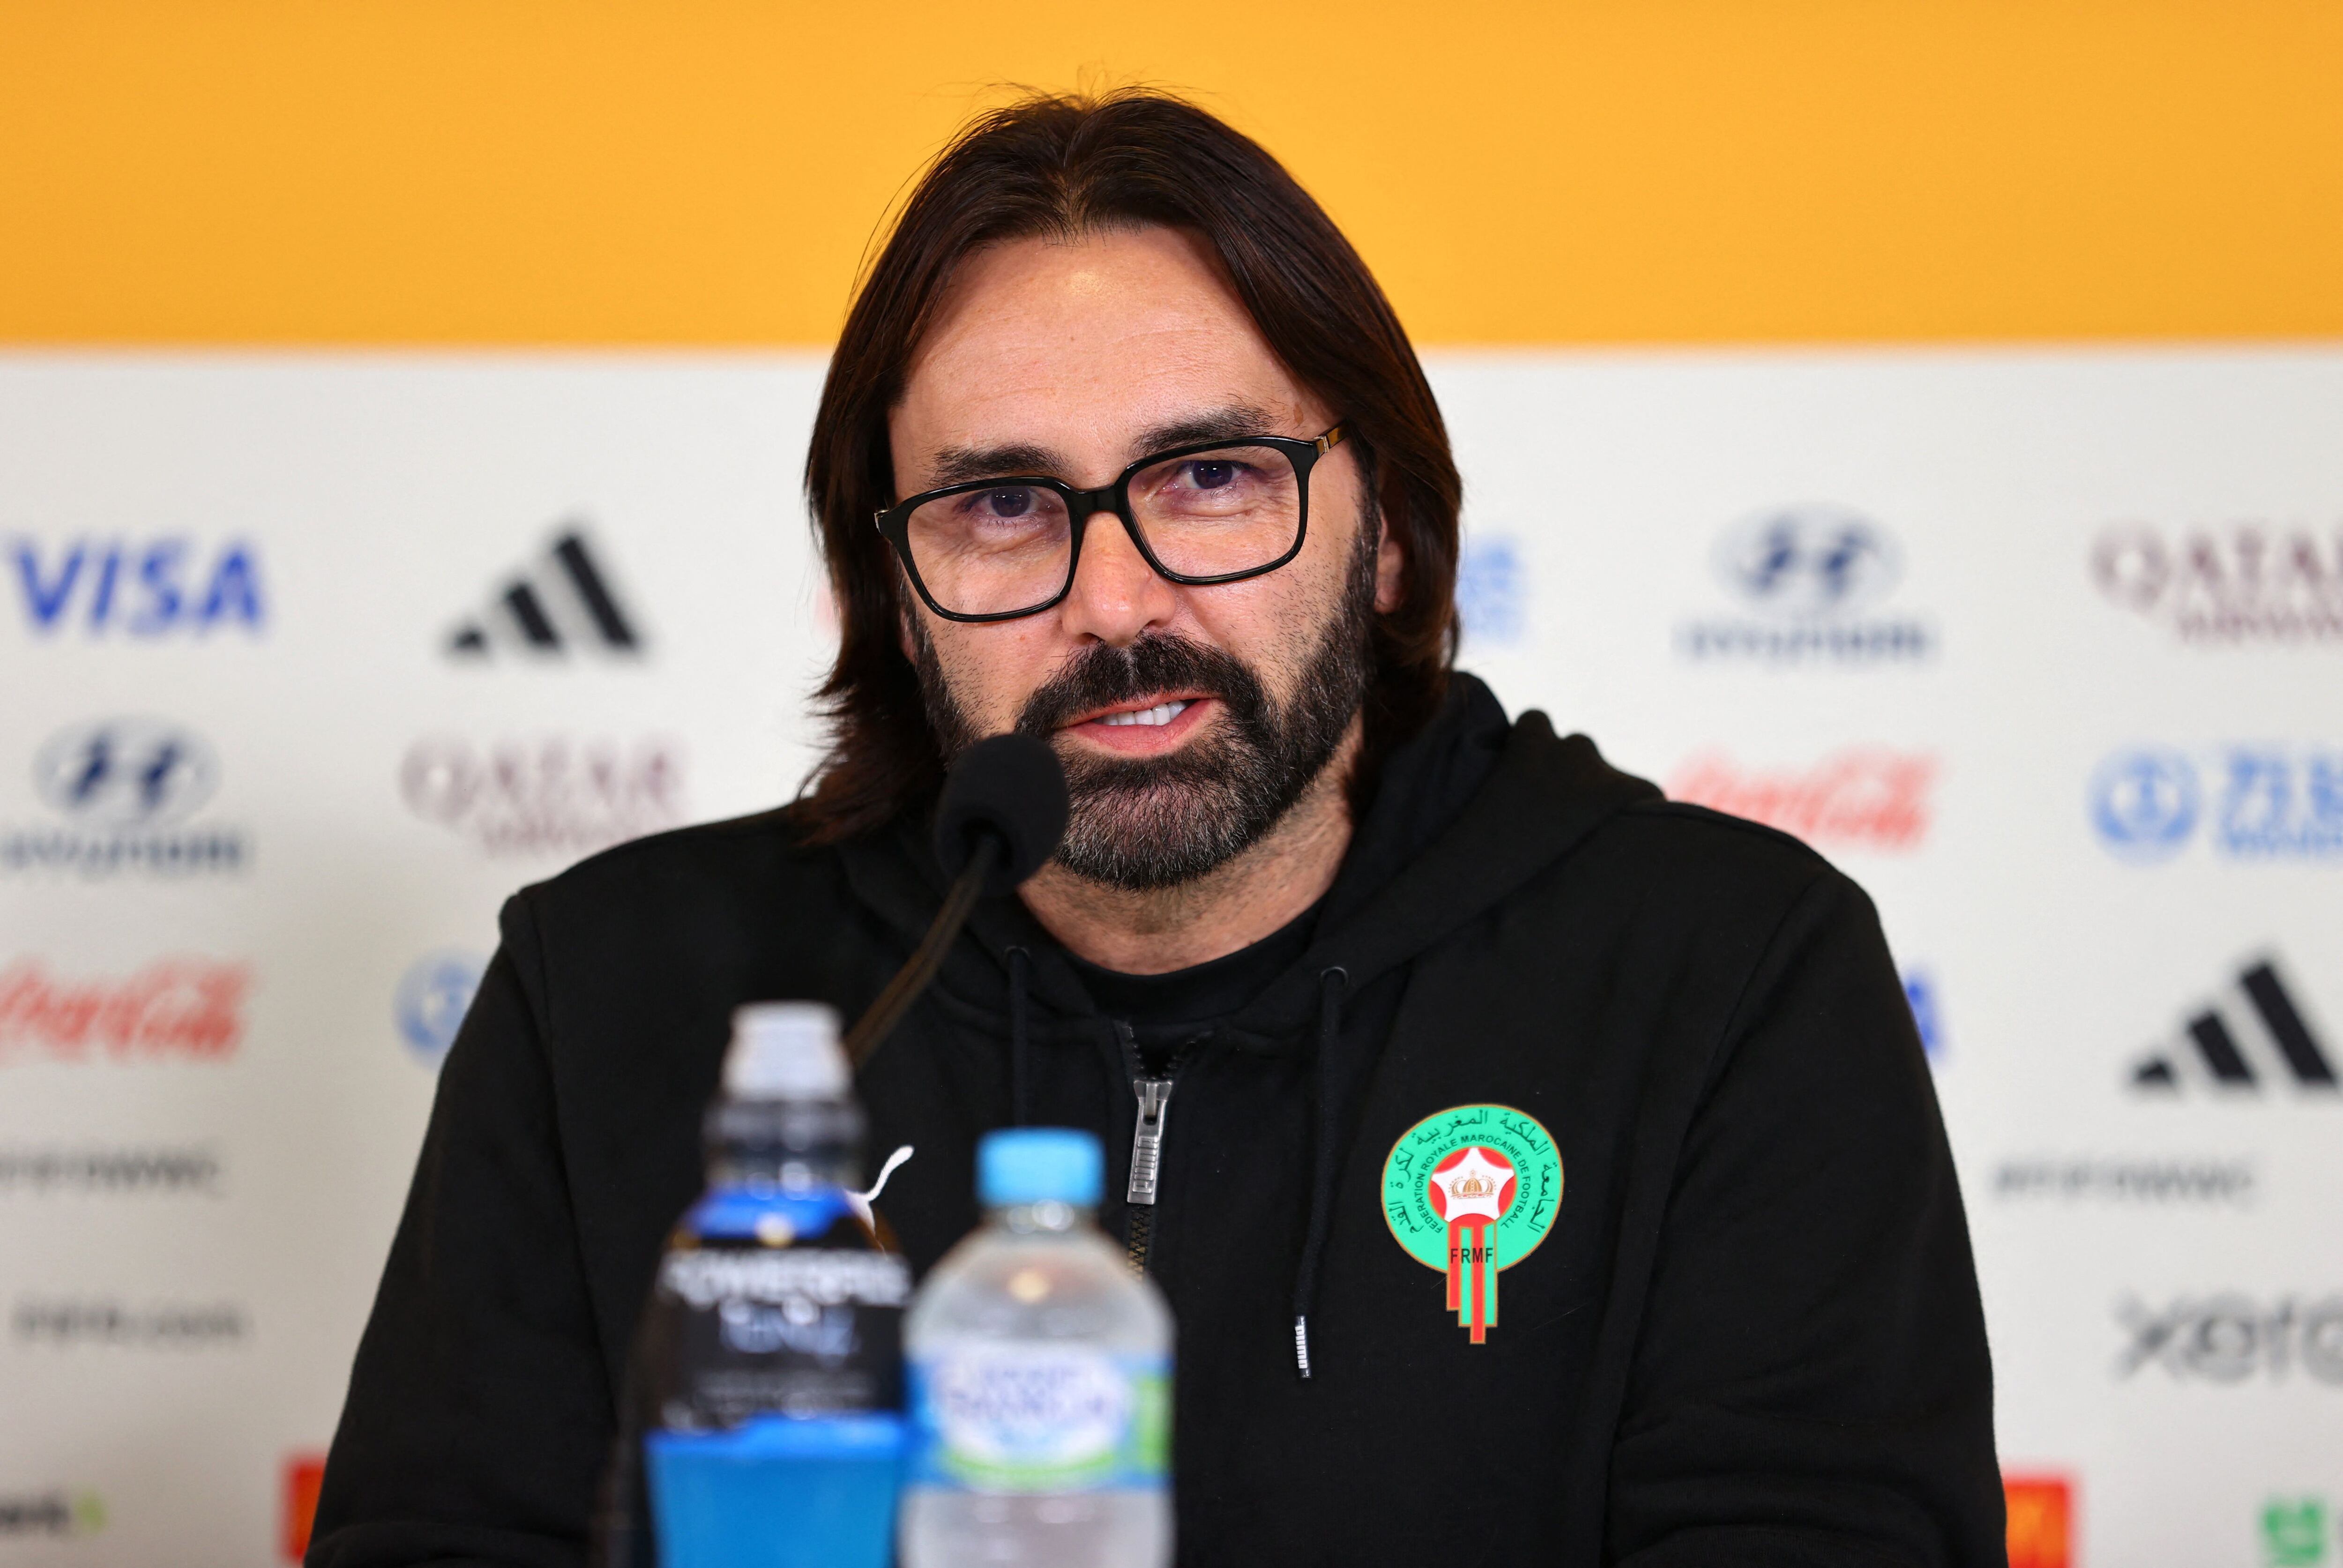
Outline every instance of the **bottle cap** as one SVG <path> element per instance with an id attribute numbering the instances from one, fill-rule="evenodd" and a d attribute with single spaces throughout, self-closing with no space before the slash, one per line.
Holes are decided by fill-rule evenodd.
<path id="1" fill-rule="evenodd" d="M 839 1098 L 849 1092 L 851 1076 L 840 1041 L 839 1015 L 827 1005 L 812 1002 L 768 1002 L 744 1005 L 734 1011 L 732 1040 L 724 1063 L 723 1088 L 728 1095 L 742 1099 Z"/>
<path id="2" fill-rule="evenodd" d="M 1096 1207 L 1103 1183 L 1103 1161 L 1100 1142 L 1091 1132 L 1070 1129 L 1031 1128 L 992 1131 L 980 1140 L 978 1155 L 980 1201 L 988 1208 L 1055 1201 L 1079 1207 Z"/>

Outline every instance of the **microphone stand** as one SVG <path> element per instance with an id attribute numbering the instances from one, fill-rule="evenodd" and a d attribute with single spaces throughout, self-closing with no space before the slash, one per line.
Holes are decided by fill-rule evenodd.
<path id="1" fill-rule="evenodd" d="M 990 875 L 1008 849 L 999 833 L 987 832 L 978 835 L 967 864 L 952 881 L 934 919 L 917 949 L 844 1038 L 842 1045 L 851 1069 L 859 1070 L 927 988 L 967 920 Z"/>
<path id="2" fill-rule="evenodd" d="M 940 805 L 939 859 L 948 866 L 964 845 L 968 857 L 950 882 L 937 913 L 915 950 L 840 1042 L 851 1070 L 860 1070 L 930 983 L 989 882 L 1006 867 L 1012 872 L 1002 885 L 1013 885 L 1046 859 L 1065 830 L 1067 806 L 1062 772 L 1045 743 L 1005 734 L 977 744 L 957 768 Z M 618 1435 L 592 1518 L 590 1551 L 595 1568 L 650 1568 L 658 1560 L 642 1473 L 641 1437 L 653 1414 L 639 1331 L 620 1390 Z M 1020 853 L 1034 857 L 1020 871 Z"/>
<path id="3" fill-rule="evenodd" d="M 628 1356 L 617 1439 L 598 1492 L 591 1529 L 593 1568 L 655 1568 L 659 1559 L 650 1530 L 640 1454 L 641 1433 L 649 1418 L 649 1398 L 640 1383 L 643 1350 L 639 1337 Z M 1008 846 L 1000 833 L 988 831 L 977 835 L 967 864 L 954 879 L 919 947 L 840 1042 L 852 1069 L 859 1070 L 924 990 L 965 924 L 990 875 L 1005 856 Z"/>

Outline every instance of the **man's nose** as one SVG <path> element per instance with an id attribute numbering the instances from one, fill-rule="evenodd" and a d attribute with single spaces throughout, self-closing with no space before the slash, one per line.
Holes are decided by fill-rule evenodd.
<path id="1" fill-rule="evenodd" d="M 1150 628 L 1166 625 L 1178 608 L 1175 587 L 1152 570 L 1115 513 L 1102 509 L 1089 519 L 1074 580 L 1061 608 L 1061 623 L 1068 631 L 1117 646 L 1129 645 Z"/>

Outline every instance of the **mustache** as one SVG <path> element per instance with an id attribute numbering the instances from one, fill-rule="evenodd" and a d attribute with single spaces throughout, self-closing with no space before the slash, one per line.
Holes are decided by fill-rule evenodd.
<path id="1" fill-rule="evenodd" d="M 1069 721 L 1101 709 L 1131 702 L 1170 689 L 1218 699 L 1239 721 L 1268 713 L 1268 695 L 1255 672 L 1232 655 L 1166 632 L 1143 636 L 1126 648 L 1095 643 L 1031 695 L 1020 711 L 1015 730 L 1045 740 Z"/>

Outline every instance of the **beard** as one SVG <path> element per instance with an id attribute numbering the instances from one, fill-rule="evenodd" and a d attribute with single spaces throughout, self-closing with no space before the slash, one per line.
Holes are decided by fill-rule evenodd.
<path id="1" fill-rule="evenodd" d="M 1200 879 L 1261 840 L 1325 770 L 1363 702 L 1373 670 L 1372 635 L 1378 542 L 1375 532 L 1363 528 L 1336 607 L 1285 703 L 1272 700 L 1258 672 L 1232 655 L 1172 634 L 1150 634 L 1123 648 L 1093 644 L 1028 699 L 1013 728 L 1047 742 L 1072 718 L 1168 690 L 1211 696 L 1221 704 L 1220 720 L 1203 736 L 1164 756 L 1134 759 L 1061 752 L 1071 803 L 1068 829 L 1054 859 L 1086 880 L 1129 891 L 1157 891 Z M 915 664 L 928 716 L 949 764 L 979 738 L 948 684 L 924 627 L 914 618 Z"/>

